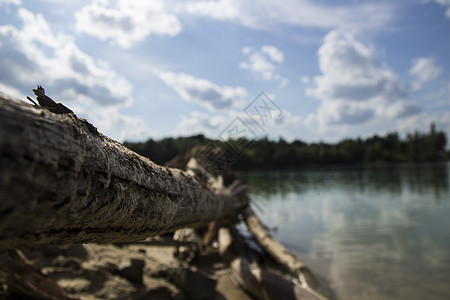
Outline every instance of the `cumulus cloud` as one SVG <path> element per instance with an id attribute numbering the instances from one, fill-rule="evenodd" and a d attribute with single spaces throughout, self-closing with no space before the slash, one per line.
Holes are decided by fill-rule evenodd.
<path id="1" fill-rule="evenodd" d="M 299 129 L 306 129 L 304 119 L 287 111 L 283 111 L 283 114 L 275 116 L 266 126 L 262 131 L 257 122 L 241 110 L 232 109 L 230 110 L 220 111 L 212 113 L 198 112 L 194 111 L 181 116 L 181 120 L 172 134 L 175 135 L 190 135 L 196 133 L 201 133 L 214 138 L 226 139 L 233 130 L 237 130 L 239 134 L 250 139 L 261 138 L 268 135 L 276 139 L 282 131 L 284 137 L 295 137 Z"/>
<path id="2" fill-rule="evenodd" d="M 303 84 L 307 84 L 310 83 L 311 78 L 309 76 L 303 75 L 300 79 Z"/>
<path id="3" fill-rule="evenodd" d="M 229 137 L 230 133 L 238 132 L 240 136 L 244 136 L 248 138 L 256 138 L 257 125 L 244 112 L 232 109 L 231 110 L 221 111 L 212 113 L 208 113 L 193 111 L 186 115 L 182 115 L 181 120 L 175 129 L 174 135 L 190 135 L 194 133 L 201 133 L 214 138 L 225 140 Z"/>
<path id="4" fill-rule="evenodd" d="M 446 17 L 449 18 L 450 18 L 450 0 L 434 0 L 434 2 L 435 2 L 446 8 Z"/>
<path id="5" fill-rule="evenodd" d="M 132 85 L 127 79 L 117 73 L 106 63 L 94 59 L 77 47 L 71 36 L 54 33 L 45 19 L 42 15 L 33 13 L 20 7 L 17 11 L 17 17 L 23 22 L 21 29 L 11 25 L 0 26 L 0 70 L 0 90 L 22 99 L 37 84 L 42 84 L 51 97 L 70 106 L 76 113 L 85 116 L 102 130 L 116 138 L 121 138 L 133 131 L 129 130 L 137 121 L 136 117 L 132 120 L 119 112 L 120 108 L 132 103 Z"/>
<path id="6" fill-rule="evenodd" d="M 220 86 L 206 79 L 201 78 L 197 78 L 189 74 L 183 73 L 178 73 L 167 71 L 157 71 L 156 75 L 170 87 L 174 89 L 183 100 L 201 105 L 211 110 L 215 110 L 233 107 L 241 104 L 245 99 L 247 95 L 245 88 L 241 87 Z"/>
<path id="7" fill-rule="evenodd" d="M 315 113 L 311 113 L 306 117 L 305 122 L 312 128 L 316 128 L 321 133 L 337 132 L 340 134 L 347 131 L 349 126 L 360 125 L 365 123 L 372 119 L 375 115 L 375 111 L 373 107 L 356 102 L 334 101 L 323 101 Z"/>
<path id="8" fill-rule="evenodd" d="M 393 19 L 394 15 L 394 7 L 391 2 L 377 2 L 349 3 L 330 6 L 326 6 L 310 0 L 264 0 L 260 1 L 250 0 L 222 0 L 214 1 L 209 0 L 205 1 L 190 1 L 184 4 L 183 8 L 187 13 L 219 20 L 227 20 L 236 22 L 247 27 L 266 30 L 270 30 L 279 25 L 289 25 L 324 29 L 356 27 L 362 29 L 371 29 L 383 27 Z"/>
<path id="9" fill-rule="evenodd" d="M 236 19 L 239 15 L 239 8 L 238 6 L 239 2 L 234 0 L 221 0 L 217 1 L 205 1 L 189 2 L 184 6 L 185 11 L 190 14 L 195 15 L 212 18 L 218 20 L 231 20 Z"/>
<path id="10" fill-rule="evenodd" d="M 372 121 L 376 120 L 380 123 L 403 119 L 422 112 L 421 108 L 413 104 L 402 101 L 397 101 L 393 103 L 380 103 L 376 101 L 370 101 L 366 103 L 356 102 L 333 101 L 329 102 L 324 102 L 320 105 L 316 114 L 310 114 L 308 117 L 308 122 L 313 126 L 318 123 L 322 132 L 326 132 L 331 130 L 338 131 L 341 129 L 346 132 L 350 126 L 368 124 Z"/>
<path id="11" fill-rule="evenodd" d="M 311 114 L 308 118 L 309 122 L 318 123 L 322 132 L 337 125 L 349 125 L 362 124 L 376 120 L 382 123 L 382 120 L 404 118 L 418 113 L 422 110 L 413 104 L 409 104 L 401 100 L 408 92 L 396 74 L 391 71 L 386 65 L 380 62 L 374 47 L 360 41 L 355 35 L 346 31 L 334 30 L 327 34 L 321 46 L 318 51 L 319 65 L 322 75 L 314 78 L 315 87 L 307 89 L 307 94 L 321 100 L 321 105 L 315 114 Z"/>
<path id="12" fill-rule="evenodd" d="M 273 46 L 269 45 L 263 45 L 260 49 L 256 50 L 251 47 L 244 47 L 241 52 L 248 57 L 247 61 L 240 62 L 238 65 L 239 68 L 257 73 L 264 79 L 268 81 L 279 81 L 281 86 L 286 86 L 288 82 L 288 79 L 283 77 L 276 72 L 277 65 L 284 63 L 284 56 L 283 52 L 279 49 Z"/>
<path id="13" fill-rule="evenodd" d="M 150 128 L 142 118 L 123 114 L 117 107 L 97 107 L 97 109 L 93 109 L 93 107 L 88 105 L 80 105 L 82 106 L 77 106 L 76 113 L 82 115 L 94 124 L 98 128 L 109 136 L 119 141 L 141 141 L 146 140 L 150 137 L 160 133 L 152 128 Z"/>
<path id="14" fill-rule="evenodd" d="M 435 114 L 431 114 L 424 112 L 418 113 L 420 114 L 415 114 L 408 118 L 396 121 L 396 125 L 400 133 L 407 134 L 416 131 L 422 132 L 425 128 L 429 128 L 430 124 L 434 123 L 439 130 L 442 130 L 448 133 L 450 132 L 450 111 L 445 110 Z"/>
<path id="15" fill-rule="evenodd" d="M 363 101 L 375 98 L 381 98 L 394 100 L 405 95 L 405 89 L 397 77 L 391 70 L 386 67 L 382 67 L 377 60 L 377 56 L 375 50 L 370 46 L 364 44 L 353 35 L 347 32 L 333 30 L 324 38 L 324 42 L 318 51 L 320 71 L 324 74 L 314 78 L 317 88 L 307 90 L 309 94 L 321 99 L 337 99 L 349 101 Z"/>
<path id="16" fill-rule="evenodd" d="M 412 66 L 410 70 L 409 69 L 409 74 L 415 78 L 412 84 L 413 89 L 416 90 L 420 89 L 425 82 L 433 80 L 439 77 L 442 72 L 442 68 L 436 66 L 434 60 L 431 58 L 423 57 L 412 60 Z"/>
<path id="17" fill-rule="evenodd" d="M 175 135 L 190 135 L 200 133 L 213 137 L 217 136 L 233 119 L 230 115 L 216 114 L 213 115 L 206 113 L 194 111 L 186 115 L 181 115 L 181 120 L 173 133 Z"/>
<path id="18" fill-rule="evenodd" d="M 402 101 L 398 101 L 394 103 L 385 107 L 379 107 L 379 111 L 376 113 L 380 116 L 386 116 L 391 119 L 402 119 L 422 112 L 422 108 L 421 108 L 416 105 Z"/>
<path id="19" fill-rule="evenodd" d="M 0 5 L 14 5 L 18 6 L 22 4 L 21 0 L 0 0 Z"/>
<path id="20" fill-rule="evenodd" d="M 261 52 L 266 54 L 273 62 L 280 63 L 280 64 L 284 62 L 284 56 L 283 52 L 279 49 L 273 46 L 267 45 L 261 47 Z"/>
<path id="21" fill-rule="evenodd" d="M 77 32 L 85 33 L 96 37 L 102 40 L 108 40 L 124 48 L 129 48 L 152 34 L 174 36 L 181 32 L 182 26 L 178 18 L 173 14 L 166 12 L 165 2 L 160 0 L 149 1 L 131 0 L 97 0 L 92 3 L 85 6 L 75 13 L 76 25 Z"/>
<path id="22" fill-rule="evenodd" d="M 79 49 L 74 43 L 71 37 L 64 35 L 55 35 L 42 15 L 36 15 L 21 7 L 17 13 L 23 24 L 21 29 L 8 25 L 0 26 L 0 47 L 2 54 L 0 58 L 0 69 L 9 71 L 0 73 L 0 80 L 3 84 L 22 90 L 27 90 L 37 82 L 44 80 L 48 86 L 54 86 L 58 93 L 64 91 L 73 90 L 80 96 L 88 98 L 93 102 L 97 102 L 104 105 L 121 104 L 130 101 L 131 85 L 127 80 L 116 73 L 104 63 L 95 60 Z"/>

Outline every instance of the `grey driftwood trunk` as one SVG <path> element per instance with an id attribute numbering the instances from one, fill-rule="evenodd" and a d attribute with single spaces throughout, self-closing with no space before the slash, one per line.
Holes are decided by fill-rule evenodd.
<path id="1" fill-rule="evenodd" d="M 40 106 L 35 106 L 0 95 L 0 249 L 13 248 L 18 246 L 49 243 L 126 242 L 136 241 L 184 227 L 205 225 L 214 220 L 223 218 L 248 204 L 244 186 L 236 184 L 226 188 L 218 181 L 210 180 L 206 182 L 198 179 L 195 170 L 186 171 L 159 166 L 100 133 L 93 125 L 71 113 L 54 113 Z"/>

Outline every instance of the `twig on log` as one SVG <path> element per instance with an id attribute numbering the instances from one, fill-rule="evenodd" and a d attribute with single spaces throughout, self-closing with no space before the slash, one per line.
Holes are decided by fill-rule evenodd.
<path id="1" fill-rule="evenodd" d="M 40 106 L 41 106 L 48 109 L 49 110 L 54 113 L 61 114 L 65 114 L 72 113 L 74 112 L 62 104 L 61 103 L 57 103 L 52 99 L 45 94 L 45 90 L 42 86 L 38 85 L 36 89 L 33 89 L 33 91 L 37 98 L 36 98 Z M 33 104 L 38 105 L 29 97 L 26 98 L 33 103 Z"/>

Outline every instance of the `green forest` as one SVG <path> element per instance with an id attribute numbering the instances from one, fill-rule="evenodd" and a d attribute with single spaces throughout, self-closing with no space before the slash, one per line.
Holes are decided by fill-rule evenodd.
<path id="1" fill-rule="evenodd" d="M 433 123 L 428 133 L 413 132 L 402 139 L 396 131 L 383 136 L 375 135 L 365 139 L 346 139 L 336 143 L 307 143 L 300 140 L 289 142 L 281 138 L 276 141 L 265 138 L 253 140 L 244 139 L 223 141 L 206 138 L 204 135 L 196 135 L 188 137 L 168 138 L 157 140 L 150 139 L 145 142 L 140 143 L 124 142 L 125 146 L 138 153 L 149 158 L 157 164 L 163 164 L 177 155 L 185 153 L 195 146 L 200 145 L 211 147 L 221 147 L 225 152 L 225 156 L 220 159 L 225 160 L 228 166 L 234 169 L 258 169 L 293 168 L 308 165 L 359 163 L 386 162 L 420 161 L 447 160 L 450 156 L 446 150 L 447 138 L 444 132 L 435 130 Z"/>

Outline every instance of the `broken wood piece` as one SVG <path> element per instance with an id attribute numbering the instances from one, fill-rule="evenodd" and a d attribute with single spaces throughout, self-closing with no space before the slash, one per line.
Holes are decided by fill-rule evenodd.
<path id="1" fill-rule="evenodd" d="M 91 128 L 86 121 L 73 114 L 56 114 L 37 106 L 0 96 L 0 249 L 29 245 L 55 243 L 122 243 L 142 240 L 166 232 L 172 232 L 179 228 L 205 226 L 212 221 L 233 215 L 248 204 L 245 187 L 239 184 L 220 189 L 215 185 L 212 189 L 191 172 L 159 166 Z"/>
<path id="2" fill-rule="evenodd" d="M 145 266 L 145 262 L 143 259 L 135 258 L 131 258 L 131 259 L 128 263 L 121 265 L 117 268 L 116 273 L 123 277 L 127 279 L 131 282 L 137 284 L 143 284 L 143 270 Z"/>
<path id="3" fill-rule="evenodd" d="M 0 287 L 3 291 L 0 290 L 0 299 L 52 299 L 57 300 L 68 299 L 76 299 L 69 296 L 67 292 L 63 289 L 53 280 L 48 278 L 39 270 L 25 260 L 19 251 L 15 250 L 8 250 L 0 252 Z"/>
<path id="4" fill-rule="evenodd" d="M 317 288 L 319 284 L 310 270 L 304 263 L 291 252 L 284 247 L 284 246 L 271 236 L 267 229 L 248 206 L 243 213 L 245 221 L 250 231 L 253 235 L 255 239 L 266 252 L 277 262 L 283 266 L 295 276 L 303 287 L 309 287 L 313 289 Z"/>
<path id="5" fill-rule="evenodd" d="M 216 293 L 215 286 L 216 288 L 217 281 L 202 274 L 191 270 L 186 268 L 167 268 L 153 275 L 155 277 L 161 277 L 166 278 L 186 294 L 189 300 L 190 299 L 198 300 L 213 299 Z"/>
<path id="6" fill-rule="evenodd" d="M 231 262 L 232 270 L 237 274 L 238 280 L 240 285 L 254 297 L 257 299 L 266 300 L 284 299 L 289 300 L 324 300 L 326 299 L 310 288 L 305 288 L 275 273 L 264 270 L 255 264 L 251 264 L 244 258 L 238 258 Z"/>
<path id="7" fill-rule="evenodd" d="M 38 85 L 36 89 L 33 89 L 33 91 L 40 106 L 41 106 L 49 110 L 54 113 L 61 114 L 65 114 L 72 113 L 74 112 L 62 104 L 61 103 L 57 103 L 52 99 L 45 94 L 45 90 L 42 86 Z M 33 103 L 33 104 L 38 105 L 29 97 L 26 98 Z"/>
<path id="8" fill-rule="evenodd" d="M 232 226 L 223 226 L 218 230 L 219 253 L 226 262 L 229 263 L 237 257 L 243 256 L 248 259 L 252 259 L 260 261 L 258 254 L 255 254 L 254 250 L 249 247 L 244 240 L 237 232 Z"/>
<path id="9" fill-rule="evenodd" d="M 174 257 L 180 260 L 187 262 L 192 262 L 199 254 L 202 248 L 202 244 L 201 239 L 197 233 L 193 228 L 183 228 L 178 230 L 174 232 L 173 239 L 176 241 L 186 242 L 187 241 L 192 242 L 186 246 L 182 246 L 176 247 L 174 253 Z"/>
<path id="10" fill-rule="evenodd" d="M 213 241 L 217 239 L 217 236 L 219 228 L 219 223 L 216 221 L 212 221 L 208 226 L 203 238 L 203 246 L 207 246 L 211 244 Z"/>
<path id="11" fill-rule="evenodd" d="M 229 229 L 225 227 L 219 228 L 218 235 L 219 249 L 219 253 L 223 258 L 229 262 L 230 258 L 230 257 L 234 257 L 234 254 L 231 248 L 231 247 L 233 243 L 233 239 Z"/>

